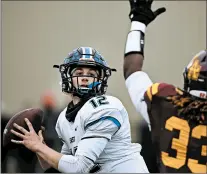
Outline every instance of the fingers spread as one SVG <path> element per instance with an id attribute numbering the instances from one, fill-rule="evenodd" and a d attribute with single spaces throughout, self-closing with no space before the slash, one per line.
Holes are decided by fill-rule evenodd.
<path id="1" fill-rule="evenodd" d="M 13 124 L 15 128 L 19 130 L 23 133 L 25 134 L 29 132 L 28 131 L 22 127 L 15 123 Z"/>
<path id="2" fill-rule="evenodd" d="M 26 118 L 25 117 L 25 121 L 31 133 L 32 131 L 33 133 L 34 129 L 30 121 Z"/>
<path id="3" fill-rule="evenodd" d="M 24 139 L 26 137 L 22 134 L 17 132 L 12 129 L 11 131 L 12 133 L 20 138 Z"/>
<path id="4" fill-rule="evenodd" d="M 12 142 L 16 144 L 24 144 L 24 141 L 19 141 L 12 139 L 11 138 L 11 142 Z"/>
<path id="5" fill-rule="evenodd" d="M 165 9 L 167 8 L 163 7 L 158 9 L 154 12 L 154 14 L 156 17 L 162 13 L 163 13 L 167 10 Z"/>

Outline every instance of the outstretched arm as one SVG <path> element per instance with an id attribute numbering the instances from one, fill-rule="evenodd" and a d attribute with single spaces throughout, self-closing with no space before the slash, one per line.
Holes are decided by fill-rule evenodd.
<path id="1" fill-rule="evenodd" d="M 142 71 L 142 69 L 144 58 L 145 31 L 148 24 L 152 22 L 157 16 L 164 12 L 165 12 L 165 8 L 160 8 L 153 12 L 151 9 L 151 5 L 154 0 L 129 0 L 131 9 L 130 12 L 129 17 L 131 21 L 131 27 L 127 37 L 125 49 L 124 62 L 124 75 L 126 82 L 126 86 L 133 104 L 137 110 L 147 122 L 149 125 L 150 123 L 149 117 L 148 115 L 146 102 L 144 102 L 144 94 L 147 90 L 153 83 L 146 73 Z"/>
<path id="2" fill-rule="evenodd" d="M 153 12 L 151 9 L 151 7 L 153 0 L 129 0 L 130 4 L 130 12 L 129 17 L 131 21 L 131 26 L 130 30 L 128 34 L 125 48 L 124 69 L 124 76 L 126 80 L 133 72 L 140 71 L 142 70 L 142 68 L 144 57 L 144 51 L 145 35 L 145 31 L 148 24 L 152 22 L 155 18 L 166 10 L 164 7 L 160 8 Z"/>
<path id="3" fill-rule="evenodd" d="M 132 74 L 137 71 L 141 71 L 142 69 L 144 57 L 143 53 L 144 51 L 144 35 L 146 27 L 145 24 L 136 21 L 132 21 L 130 30 L 128 34 L 125 48 L 124 67 L 124 76 L 126 80 L 131 74 Z"/>

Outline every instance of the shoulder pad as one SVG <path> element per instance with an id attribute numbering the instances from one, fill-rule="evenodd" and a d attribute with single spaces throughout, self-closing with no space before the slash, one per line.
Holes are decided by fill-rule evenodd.
<path id="1" fill-rule="evenodd" d="M 115 108 L 119 110 L 120 108 L 120 111 L 123 107 L 123 105 L 119 99 L 115 97 L 106 95 L 100 95 L 102 96 L 98 96 L 94 97 L 87 101 L 81 110 L 89 110 L 93 112 L 97 112 L 99 110 Z"/>
<path id="2" fill-rule="evenodd" d="M 121 122 L 119 116 L 120 118 L 120 112 L 123 111 L 124 107 L 119 99 L 112 96 L 103 95 L 95 97 L 92 98 L 88 101 L 85 104 L 81 109 L 80 112 L 81 118 L 85 124 L 88 124 L 90 122 L 95 122 L 93 121 L 98 120 L 102 117 L 108 116 L 113 117 L 114 117 Z"/>
<path id="3" fill-rule="evenodd" d="M 177 88 L 173 85 L 165 83 L 154 83 L 153 85 L 148 88 L 144 95 L 151 101 L 153 97 L 153 96 L 157 96 L 164 97 L 175 95 L 178 93 L 180 94 L 183 92 Z"/>

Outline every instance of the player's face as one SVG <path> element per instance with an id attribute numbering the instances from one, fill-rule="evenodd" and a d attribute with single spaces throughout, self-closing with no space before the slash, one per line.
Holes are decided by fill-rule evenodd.
<path id="1" fill-rule="evenodd" d="M 87 87 L 92 83 L 97 81 L 98 75 L 98 71 L 96 69 L 85 67 L 77 67 L 73 73 L 72 72 L 73 79 L 72 77 L 73 83 L 73 84 L 76 88 L 81 87 Z"/>

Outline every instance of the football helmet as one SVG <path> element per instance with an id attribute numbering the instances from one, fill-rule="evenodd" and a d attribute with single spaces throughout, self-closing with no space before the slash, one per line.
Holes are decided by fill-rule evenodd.
<path id="1" fill-rule="evenodd" d="M 86 98 L 91 97 L 96 95 L 100 95 L 105 93 L 108 85 L 107 84 L 108 79 L 111 75 L 112 71 L 116 71 L 116 69 L 109 68 L 106 62 L 102 56 L 98 51 L 93 48 L 89 47 L 79 47 L 68 54 L 68 55 L 64 60 L 63 64 L 59 65 L 55 65 L 52 67 L 58 68 L 61 75 L 61 79 L 62 79 L 61 83 L 62 87 L 62 92 L 69 94 L 73 93 L 72 94 L 81 98 Z M 80 66 L 87 67 L 92 67 L 96 70 L 98 70 L 98 77 L 93 77 L 94 79 L 93 83 L 89 84 L 87 87 L 83 87 L 79 85 L 76 88 L 73 83 L 72 78 L 77 77 L 81 77 L 79 76 L 74 76 L 72 73 L 75 68 L 80 67 Z M 82 75 L 81 75 L 82 78 L 84 76 Z"/>
<path id="2" fill-rule="evenodd" d="M 187 67 L 186 66 L 183 73 L 184 79 L 184 90 L 185 90 L 195 96 L 202 98 L 207 98 L 207 54 L 206 52 L 207 50 L 202 50 L 204 51 L 200 51 L 197 55 L 196 54 L 190 62 Z"/>

